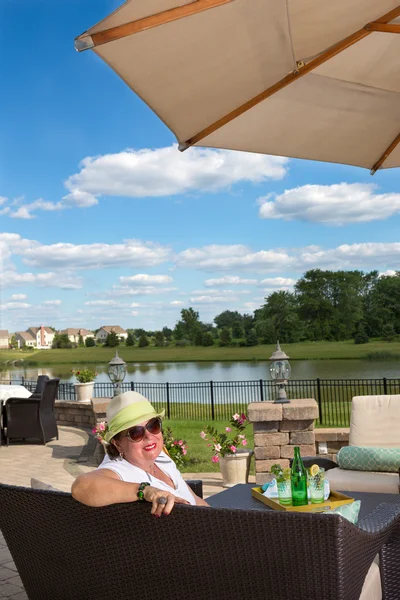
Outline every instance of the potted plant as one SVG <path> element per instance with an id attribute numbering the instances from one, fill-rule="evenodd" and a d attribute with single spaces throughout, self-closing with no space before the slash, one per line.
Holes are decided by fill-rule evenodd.
<path id="1" fill-rule="evenodd" d="M 90 402 L 93 395 L 94 383 L 97 373 L 87 368 L 77 370 L 73 370 L 71 371 L 79 382 L 74 384 L 75 389 L 75 393 L 77 401 Z"/>
<path id="2" fill-rule="evenodd" d="M 215 427 L 208 425 L 199 435 L 206 441 L 208 446 L 212 448 L 213 455 L 211 459 L 213 463 L 219 463 L 223 480 L 223 487 L 231 487 L 239 483 L 247 483 L 249 474 L 250 462 L 253 451 L 246 448 L 248 442 L 243 432 L 247 424 L 247 418 L 245 414 L 240 415 L 237 413 L 232 416 L 229 426 L 225 427 L 225 431 L 221 434 Z"/>
<path id="3" fill-rule="evenodd" d="M 174 461 L 178 468 L 182 468 L 185 463 L 185 457 L 187 453 L 187 444 L 186 440 L 179 439 L 174 437 L 171 427 L 167 427 L 163 432 L 164 450 Z"/>

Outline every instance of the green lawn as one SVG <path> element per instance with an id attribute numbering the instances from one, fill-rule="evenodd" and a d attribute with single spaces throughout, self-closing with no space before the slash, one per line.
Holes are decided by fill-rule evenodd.
<path id="1" fill-rule="evenodd" d="M 258 346 L 238 348 L 212 347 L 157 347 L 151 346 L 144 348 L 122 346 L 118 348 L 119 355 L 127 362 L 174 362 L 209 361 L 236 361 L 267 360 L 275 349 L 275 345 L 262 345 Z M 320 359 L 352 359 L 366 358 L 368 353 L 385 351 L 400 355 L 400 342 L 394 342 L 372 341 L 366 344 L 357 345 L 352 341 L 344 342 L 306 342 L 295 344 L 285 344 L 285 352 L 289 355 L 291 360 Z M 0 364 L 7 363 L 17 360 L 23 360 L 26 365 L 48 366 L 54 364 L 80 365 L 85 364 L 104 364 L 110 361 L 115 353 L 115 349 L 100 347 L 84 348 L 28 351 L 0 350 Z"/>
<path id="2" fill-rule="evenodd" d="M 200 433 L 205 426 L 211 423 L 211 421 L 200 422 L 175 420 L 164 420 L 164 427 L 171 427 L 175 438 L 183 439 L 187 441 L 188 447 L 187 459 L 184 467 L 179 469 L 184 473 L 199 472 L 220 472 L 219 465 L 212 462 L 211 459 L 212 453 L 210 448 L 206 446 L 207 442 L 200 437 Z M 249 424 L 244 432 L 248 441 L 248 448 L 253 450 L 254 444 L 253 427 Z M 222 432 L 229 423 L 229 420 L 225 421 L 216 421 L 212 422 L 213 426 Z M 250 474 L 255 474 L 254 465 L 254 458 L 252 458 Z"/>

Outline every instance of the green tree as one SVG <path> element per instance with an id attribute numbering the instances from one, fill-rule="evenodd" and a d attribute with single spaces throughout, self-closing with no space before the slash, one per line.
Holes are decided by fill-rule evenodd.
<path id="1" fill-rule="evenodd" d="M 155 334 L 155 346 L 163 347 L 165 344 L 165 340 L 164 335 L 162 331 L 156 331 Z"/>
<path id="2" fill-rule="evenodd" d="M 267 297 L 264 306 L 255 313 L 255 333 L 260 336 L 264 343 L 272 343 L 278 340 L 284 343 L 291 343 L 300 341 L 302 328 L 298 313 L 297 299 L 295 294 L 285 291 L 273 292 Z"/>
<path id="3" fill-rule="evenodd" d="M 386 341 L 391 342 L 395 339 L 396 333 L 393 323 L 388 323 L 382 326 L 382 338 Z"/>
<path id="4" fill-rule="evenodd" d="M 146 347 L 150 344 L 149 343 L 147 336 L 143 334 L 143 335 L 140 336 L 138 346 L 141 348 Z"/>
<path id="5" fill-rule="evenodd" d="M 246 335 L 245 342 L 247 347 L 248 346 L 253 346 L 258 345 L 259 341 L 256 333 L 254 329 L 251 329 Z"/>
<path id="6" fill-rule="evenodd" d="M 52 347 L 52 348 L 59 349 L 69 349 L 73 347 L 72 343 L 69 339 L 67 334 L 58 334 L 56 333 L 53 340 Z"/>
<path id="7" fill-rule="evenodd" d="M 162 330 L 164 337 L 167 341 L 171 341 L 172 339 L 173 334 L 173 330 L 165 326 L 164 326 Z"/>
<path id="8" fill-rule="evenodd" d="M 79 335 L 78 342 L 78 346 L 80 347 L 84 347 L 84 342 L 83 337 L 80 333 Z"/>
<path id="9" fill-rule="evenodd" d="M 14 333 L 11 337 L 10 344 L 11 348 L 16 349 L 18 348 L 18 342 L 16 337 Z"/>
<path id="10" fill-rule="evenodd" d="M 237 321 L 234 321 L 232 325 L 232 337 L 236 339 L 238 338 L 242 338 L 244 334 L 243 326 L 242 325 L 241 321 Z"/>
<path id="11" fill-rule="evenodd" d="M 206 347 L 213 346 L 214 342 L 214 339 L 212 333 L 208 331 L 206 331 L 203 335 L 203 341 L 202 345 Z"/>
<path id="12" fill-rule="evenodd" d="M 88 347 L 93 347 L 97 344 L 95 344 L 95 339 L 92 337 L 87 337 L 85 340 L 85 346 Z"/>
<path id="13" fill-rule="evenodd" d="M 174 331 L 174 336 L 176 340 L 188 339 L 194 345 L 197 332 L 202 329 L 202 324 L 199 319 L 199 313 L 191 307 L 190 308 L 181 310 L 181 320 L 177 322 Z"/>
<path id="14" fill-rule="evenodd" d="M 369 342 L 369 339 L 364 326 L 363 323 L 360 322 L 358 325 L 356 334 L 355 335 L 354 340 L 355 344 L 364 344 Z"/>
<path id="15" fill-rule="evenodd" d="M 205 333 L 200 329 L 199 329 L 195 332 L 194 343 L 197 346 L 202 346 L 203 344 L 203 340 Z"/>
<path id="16" fill-rule="evenodd" d="M 227 328 L 231 328 L 235 322 L 241 323 L 243 319 L 242 315 L 236 311 L 225 310 L 214 318 L 214 322 L 219 329 Z"/>
<path id="17" fill-rule="evenodd" d="M 226 327 L 221 330 L 220 337 L 219 345 L 222 346 L 229 346 L 231 343 L 231 335 L 230 330 Z"/>
<path id="18" fill-rule="evenodd" d="M 110 347 L 115 347 L 119 346 L 120 341 L 115 331 L 111 331 L 107 336 L 105 343 L 105 346 Z"/>
<path id="19" fill-rule="evenodd" d="M 135 339 L 134 334 L 132 330 L 131 329 L 128 333 L 126 340 L 126 346 L 130 346 L 130 347 L 134 346 L 135 342 Z"/>

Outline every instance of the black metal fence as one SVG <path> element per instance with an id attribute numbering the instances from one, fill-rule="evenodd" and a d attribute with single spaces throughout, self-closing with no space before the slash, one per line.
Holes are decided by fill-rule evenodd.
<path id="1" fill-rule="evenodd" d="M 158 410 L 165 409 L 166 417 L 171 419 L 204 421 L 213 420 L 228 420 L 236 412 L 245 412 L 250 402 L 274 401 L 277 393 L 276 386 L 271 380 L 261 380 L 219 382 L 149 383 L 128 382 L 121 384 L 121 391 L 135 390 L 147 397 Z M 319 416 L 318 425 L 330 427 L 348 427 L 350 422 L 351 400 L 353 396 L 362 395 L 400 394 L 400 379 L 339 379 L 290 380 L 286 386 L 288 398 L 314 398 L 319 404 Z M 74 384 L 70 382 L 60 382 L 58 398 L 62 400 L 75 400 Z M 112 397 L 114 391 L 112 383 L 94 383 L 94 397 Z M 23 379 L 0 381 L 3 384 L 22 384 L 32 392 L 37 382 Z"/>

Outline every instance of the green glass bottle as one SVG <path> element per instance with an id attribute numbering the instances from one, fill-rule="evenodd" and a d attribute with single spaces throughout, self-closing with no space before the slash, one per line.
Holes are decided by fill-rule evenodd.
<path id="1" fill-rule="evenodd" d="M 294 449 L 294 457 L 291 469 L 292 506 L 300 506 L 308 504 L 307 489 L 307 472 L 300 455 L 300 448 L 296 446 Z"/>

